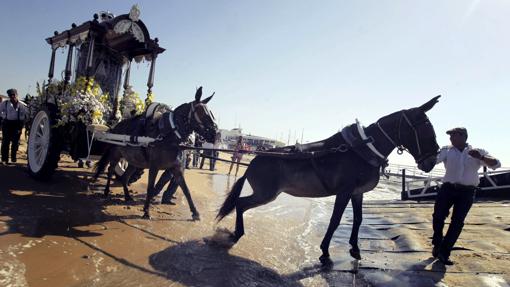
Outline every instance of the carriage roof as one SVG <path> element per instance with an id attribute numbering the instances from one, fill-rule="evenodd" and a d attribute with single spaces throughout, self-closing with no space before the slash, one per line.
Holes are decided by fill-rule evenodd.
<path id="1" fill-rule="evenodd" d="M 98 14 L 94 14 L 94 19 L 83 23 L 80 25 L 72 24 L 72 28 L 59 33 L 55 31 L 54 35 L 45 40 L 55 49 L 69 45 L 76 45 L 88 41 L 93 36 L 97 44 L 103 45 L 129 59 L 133 59 L 137 60 L 143 56 L 147 60 L 151 60 L 153 56 L 161 53 L 166 50 L 159 46 L 157 38 L 151 40 L 149 32 L 145 24 L 138 17 L 140 13 L 135 5 L 129 14 L 125 14 L 100 22 Z"/>

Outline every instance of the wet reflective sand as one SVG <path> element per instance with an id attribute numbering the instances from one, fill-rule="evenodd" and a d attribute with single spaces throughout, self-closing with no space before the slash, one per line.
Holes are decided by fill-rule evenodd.
<path id="1" fill-rule="evenodd" d="M 507 263 L 510 258 L 510 202 L 484 202 L 475 204 L 451 258 L 458 264 L 446 268 L 430 257 L 430 245 L 432 204 L 374 200 L 394 195 L 399 186 L 380 185 L 378 189 L 382 195 L 378 197 L 375 190 L 364 205 L 364 219 L 360 232 L 361 261 L 354 260 L 348 255 L 352 210 L 347 210 L 333 239 L 330 250 L 334 264 L 329 267 L 322 267 L 317 259 L 320 255 L 319 245 L 329 222 L 334 198 L 306 199 L 282 195 L 270 204 L 253 209 L 245 213 L 246 234 L 236 245 L 229 249 L 205 242 L 223 229 L 233 230 L 234 220 L 232 214 L 216 226 L 214 218 L 228 188 L 234 184 L 236 178 L 227 176 L 228 167 L 221 163 L 215 172 L 193 169 L 185 173 L 195 203 L 201 215 L 201 221 L 191 221 L 191 213 L 181 192 L 177 192 L 177 205 L 154 205 L 152 211 L 153 221 L 141 220 L 145 186 L 145 179 L 131 187 L 135 192 L 135 203 L 126 204 L 123 199 L 121 186 L 115 185 L 112 198 L 106 199 L 101 197 L 104 180 L 89 187 L 90 171 L 80 169 L 66 159 L 50 183 L 41 183 L 30 179 L 22 165 L 1 167 L 0 198 L 0 286 L 506 286 L 510 279 Z M 245 185 L 243 194 L 250 194 L 249 185 Z"/>

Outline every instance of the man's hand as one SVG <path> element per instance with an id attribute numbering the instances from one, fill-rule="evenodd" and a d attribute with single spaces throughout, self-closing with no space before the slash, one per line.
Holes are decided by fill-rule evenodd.
<path id="1" fill-rule="evenodd" d="M 478 150 L 473 150 L 475 149 L 471 150 L 467 153 L 472 157 L 480 160 L 482 159 L 482 155 L 481 154 Z"/>

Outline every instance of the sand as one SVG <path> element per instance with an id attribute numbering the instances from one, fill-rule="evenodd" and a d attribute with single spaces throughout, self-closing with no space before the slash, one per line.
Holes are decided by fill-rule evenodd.
<path id="1" fill-rule="evenodd" d="M 272 203 L 249 211 L 245 215 L 246 235 L 230 249 L 206 243 L 212 236 L 221 236 L 224 229 L 233 230 L 234 220 L 232 214 L 219 224 L 215 223 L 214 218 L 226 192 L 235 182 L 235 176 L 227 176 L 228 164 L 218 162 L 216 171 L 193 169 L 187 170 L 185 176 L 195 203 L 201 215 L 201 221 L 191 221 L 191 213 L 179 189 L 175 205 L 153 205 L 152 210 L 153 221 L 141 219 L 146 185 L 146 175 L 130 187 L 134 192 L 135 203 L 124 203 L 121 187 L 115 183 L 110 199 L 102 198 L 103 178 L 97 183 L 90 183 L 91 170 L 77 167 L 67 156 L 63 156 L 58 170 L 50 182 L 42 183 L 28 177 L 25 157 L 20 153 L 19 164 L 0 167 L 0 286 L 508 286 L 510 279 L 510 202 L 477 202 L 468 216 L 464 230 L 452 255 L 456 265 L 445 267 L 430 257 L 430 249 L 432 204 L 394 201 L 366 201 L 364 205 L 364 220 L 359 234 L 363 260 L 357 261 L 348 256 L 351 214 L 348 208 L 333 239 L 330 250 L 334 266 L 323 268 L 318 261 L 320 254 L 319 245 L 329 222 L 333 199 L 303 199 L 282 195 Z M 246 185 L 243 194 L 247 194 L 251 191 Z"/>

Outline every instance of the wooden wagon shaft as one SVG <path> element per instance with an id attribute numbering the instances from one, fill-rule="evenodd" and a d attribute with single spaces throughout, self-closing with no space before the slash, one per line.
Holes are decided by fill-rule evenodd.
<path id="1" fill-rule="evenodd" d="M 136 142 L 131 141 L 132 136 L 128 135 L 108 133 L 109 132 L 96 132 L 94 136 L 96 140 L 116 145 L 127 146 L 147 146 L 153 142 L 157 140 L 150 137 L 145 137 L 141 136 L 136 138 Z"/>

